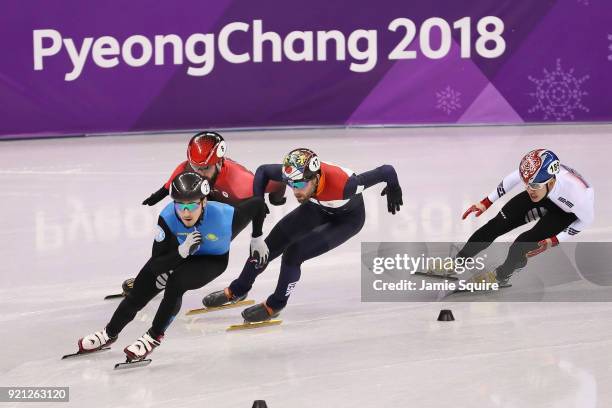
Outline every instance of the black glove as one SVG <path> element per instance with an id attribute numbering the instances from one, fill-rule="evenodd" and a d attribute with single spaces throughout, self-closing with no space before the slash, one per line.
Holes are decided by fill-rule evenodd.
<path id="1" fill-rule="evenodd" d="M 169 195 L 169 190 L 162 186 L 161 188 L 152 194 L 146 199 L 142 202 L 142 205 L 145 205 L 152 206 L 156 204 Z"/>
<path id="2" fill-rule="evenodd" d="M 387 196 L 387 201 L 388 211 L 394 214 L 398 211 L 400 211 L 400 206 L 403 205 L 402 196 L 402 191 L 400 186 L 391 186 L 389 184 L 381 191 L 381 196 Z"/>
<path id="3" fill-rule="evenodd" d="M 275 206 L 280 206 L 285 204 L 287 199 L 284 196 L 280 195 L 281 196 L 273 194 L 275 193 L 272 193 L 268 194 L 268 199 L 270 203 L 271 204 Z"/>

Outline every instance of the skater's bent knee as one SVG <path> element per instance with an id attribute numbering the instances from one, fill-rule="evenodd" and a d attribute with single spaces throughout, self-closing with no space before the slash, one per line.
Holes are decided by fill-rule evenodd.
<path id="1" fill-rule="evenodd" d="M 126 296 L 124 300 L 127 306 L 131 309 L 140 310 L 145 307 L 148 302 L 147 299 L 140 297 L 136 296 L 133 292 L 129 292 Z"/>
<path id="2" fill-rule="evenodd" d="M 286 248 L 287 249 L 283 252 L 282 259 L 282 263 L 289 265 L 299 266 L 304 262 L 305 258 L 303 255 L 299 245 L 293 244 Z"/>

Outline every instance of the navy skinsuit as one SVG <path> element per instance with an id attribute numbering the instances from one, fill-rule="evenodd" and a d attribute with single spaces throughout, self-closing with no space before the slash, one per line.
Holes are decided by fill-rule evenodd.
<path id="1" fill-rule="evenodd" d="M 227 267 L 231 240 L 252 221 L 253 225 L 253 236 L 261 236 L 266 207 L 262 198 L 253 197 L 238 204 L 234 207 L 216 202 L 208 202 L 201 220 L 194 227 L 186 228 L 175 213 L 173 202 L 169 203 L 161 213 L 158 222 L 158 232 L 154 242 L 151 257 L 141 270 L 135 279 L 133 288 L 119 305 L 106 328 L 108 335 L 115 338 L 147 303 L 163 290 L 164 295 L 153 321 L 150 331 L 155 335 L 162 335 L 180 310 L 183 295 L 186 291 L 201 288 L 224 272 Z M 184 259 L 178 252 L 178 247 L 185 239 L 187 234 L 197 229 L 202 233 L 202 243 L 193 254 Z"/>
<path id="2" fill-rule="evenodd" d="M 380 182 L 386 182 L 390 185 L 398 185 L 397 176 L 392 166 L 385 165 L 371 171 L 357 175 L 347 169 L 323 162 L 321 166 L 322 175 L 315 196 L 292 211 L 280 220 L 273 228 L 265 240 L 270 251 L 269 262 L 282 254 L 279 278 L 275 292 L 266 300 L 266 305 L 276 311 L 285 307 L 292 292 L 301 275 L 301 263 L 325 253 L 347 241 L 361 230 L 365 221 L 365 209 L 361 193 L 364 189 Z M 235 296 L 241 296 L 250 290 L 257 276 L 265 270 L 265 266 L 259 267 L 255 259 L 249 257 L 239 277 L 231 283 L 230 289 Z M 256 196 L 263 196 L 263 188 L 269 180 L 282 181 L 281 164 L 262 165 L 257 170 L 254 182 L 254 192 Z"/>

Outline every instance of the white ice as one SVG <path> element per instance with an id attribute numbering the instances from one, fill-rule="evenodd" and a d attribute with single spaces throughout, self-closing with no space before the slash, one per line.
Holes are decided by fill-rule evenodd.
<path id="1" fill-rule="evenodd" d="M 586 241 L 612 241 L 612 193 L 609 183 L 612 126 L 389 128 L 225 132 L 230 156 L 253 170 L 260 164 L 278 162 L 290 148 L 306 146 L 318 152 L 321 158 L 361 172 L 387 162 L 398 170 L 405 204 L 398 216 L 389 215 L 378 185 L 364 192 L 368 219 L 360 234 L 338 249 L 303 265 L 302 278 L 282 316 L 282 326 L 241 332 L 225 332 L 226 326 L 240 322 L 239 309 L 186 319 L 184 311 L 200 306 L 203 294 L 225 287 L 239 272 L 247 254 L 248 232 L 233 242 L 229 269 L 209 286 L 186 294 L 181 312 L 147 368 L 114 372 L 113 364 L 123 360 L 122 349 L 148 329 L 160 297 L 153 300 L 121 334 L 111 352 L 60 362 L 60 355 L 75 351 L 77 338 L 103 328 L 119 301 L 102 301 L 103 296 L 119 291 L 122 280 L 137 273 L 149 256 L 156 217 L 163 204 L 150 208 L 139 203 L 161 185 L 184 156 L 188 134 L 117 136 L 0 142 L 0 257 L 3 261 L 0 271 L 0 386 L 70 386 L 70 402 L 53 406 L 96 407 L 250 407 L 255 399 L 266 400 L 270 408 L 339 407 L 612 407 L 612 303 L 362 303 L 360 296 L 360 242 L 365 241 L 461 241 L 496 213 L 500 204 L 478 219 L 460 221 L 460 215 L 472 202 L 480 200 L 515 166 L 526 151 L 547 146 L 588 179 L 596 189 L 596 221 L 580 238 Z M 277 259 L 258 280 L 249 297 L 261 301 L 274 289 L 279 265 Z M 272 207 L 266 230 L 297 204 L 291 196 L 286 207 Z M 452 308 L 456 322 L 436 322 L 438 310 Z"/>

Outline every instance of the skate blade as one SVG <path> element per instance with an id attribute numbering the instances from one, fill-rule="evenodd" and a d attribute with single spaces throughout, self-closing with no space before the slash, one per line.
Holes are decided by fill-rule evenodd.
<path id="1" fill-rule="evenodd" d="M 65 355 L 60 359 L 66 359 L 83 356 L 86 355 L 91 355 L 96 354 L 100 352 L 109 350 L 112 348 L 108 347 L 104 347 L 101 349 L 96 351 L 90 352 L 78 352 L 70 354 Z"/>
<path id="2" fill-rule="evenodd" d="M 186 314 L 187 316 L 212 312 L 244 306 L 252 305 L 256 302 L 253 300 L 244 300 L 232 304 L 224 305 L 219 307 L 207 308 L 206 307 L 202 308 L 189 310 Z"/>
<path id="3" fill-rule="evenodd" d="M 268 321 L 258 322 L 252 323 L 246 322 L 242 324 L 232 325 L 227 328 L 226 331 L 235 331 L 240 330 L 253 329 L 263 327 L 280 325 L 282 322 L 282 320 L 270 320 Z"/>
<path id="4" fill-rule="evenodd" d="M 430 277 L 441 279 L 444 279 L 457 281 L 459 279 L 453 274 L 445 274 L 434 272 L 415 272 L 414 275 L 416 275 Z"/>
<path id="5" fill-rule="evenodd" d="M 143 359 L 145 360 L 140 360 L 131 362 L 127 361 L 123 363 L 119 363 L 115 364 L 114 369 L 117 370 L 143 367 L 148 365 L 153 361 L 150 359 Z"/>
<path id="6" fill-rule="evenodd" d="M 114 299 L 117 298 L 121 298 L 125 297 L 125 294 L 123 293 L 119 294 L 116 294 L 108 295 L 104 297 L 104 300 Z"/>

